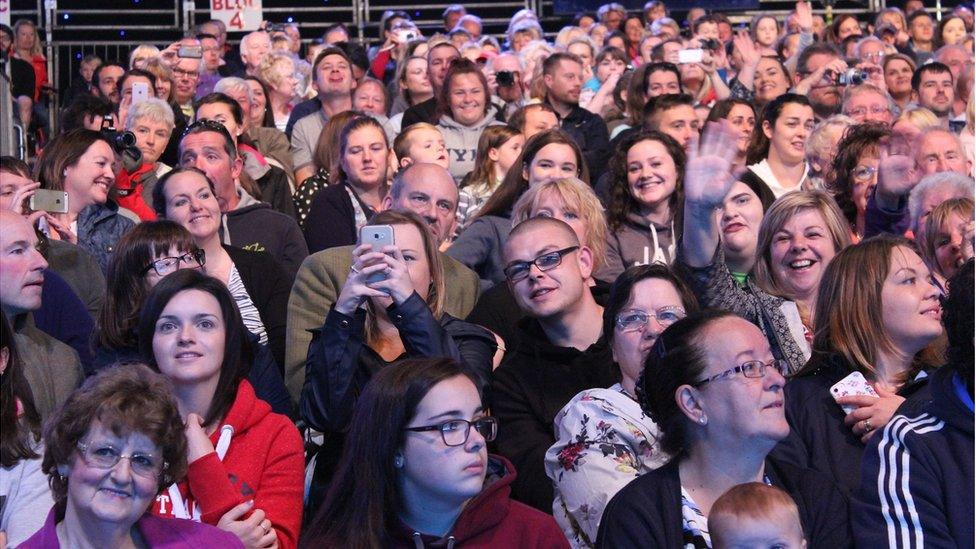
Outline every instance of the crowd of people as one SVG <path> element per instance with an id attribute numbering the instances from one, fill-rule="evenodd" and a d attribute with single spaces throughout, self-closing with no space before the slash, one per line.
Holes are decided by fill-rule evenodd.
<path id="1" fill-rule="evenodd" d="M 638 13 L 612 2 L 548 36 L 534 11 L 518 10 L 501 40 L 484 33 L 481 19 L 458 4 L 444 11 L 444 28 L 419 27 L 405 11 L 386 12 L 375 44 L 358 43 L 340 22 L 312 41 L 297 23 L 268 24 L 231 45 L 223 22 L 207 20 L 174 44 L 137 46 L 127 60 L 83 57 L 55 122 L 44 117 L 45 62 L 36 25 L 26 20 L 0 30 L 0 48 L 9 57 L 16 117 L 38 143 L 37 158 L 0 157 L 0 548 L 203 546 L 263 548 L 325 547 L 972 547 L 974 540 L 974 52 L 972 7 L 934 12 L 921 1 L 826 21 L 803 0 L 783 19 L 762 13 L 740 27 L 726 15 L 693 8 L 679 24 L 662 0 L 652 0 Z"/>

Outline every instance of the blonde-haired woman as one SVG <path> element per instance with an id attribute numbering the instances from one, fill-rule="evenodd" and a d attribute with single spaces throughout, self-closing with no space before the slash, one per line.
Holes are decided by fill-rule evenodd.
<path id="1" fill-rule="evenodd" d="M 258 70 L 258 75 L 268 88 L 268 99 L 271 105 L 276 127 L 281 131 L 285 131 L 290 113 L 298 91 L 297 87 L 300 81 L 295 77 L 296 67 L 293 57 L 288 53 L 277 51 L 271 51 L 263 60 Z"/>
<path id="2" fill-rule="evenodd" d="M 833 198 L 824 191 L 795 191 L 785 195 L 773 203 L 765 215 L 759 230 L 756 262 L 753 269 L 753 276 L 758 286 L 772 295 L 791 300 L 796 304 L 803 322 L 808 342 L 812 338 L 816 298 L 824 271 L 837 253 L 851 244 L 849 225 Z"/>
<path id="3" fill-rule="evenodd" d="M 953 198 L 943 202 L 933 209 L 925 221 L 925 230 L 919 243 L 921 254 L 932 271 L 940 285 L 945 288 L 947 280 L 951 279 L 965 262 L 973 257 L 974 201 L 970 198 Z"/>
<path id="4" fill-rule="evenodd" d="M 159 48 L 150 44 L 140 44 L 130 52 L 128 69 L 146 69 L 146 65 L 149 59 L 158 58 L 161 54 Z"/>
<path id="5" fill-rule="evenodd" d="M 12 55 L 31 64 L 34 70 L 35 78 L 34 93 L 32 99 L 36 104 L 40 99 L 41 89 L 48 84 L 47 61 L 45 57 L 36 25 L 28 19 L 20 19 L 13 25 L 14 35 L 14 42 L 12 50 Z"/>
<path id="6" fill-rule="evenodd" d="M 901 403 L 924 383 L 924 371 L 936 365 L 934 347 L 942 335 L 940 292 L 913 243 L 901 237 L 883 235 L 865 240 L 838 253 L 824 274 L 816 304 L 817 329 L 813 344 L 813 357 L 785 386 L 786 417 L 791 426 L 790 435 L 775 452 L 802 467 L 813 468 L 832 477 L 842 492 L 848 495 L 858 488 L 864 444 L 876 430 L 883 429 Z M 848 385 L 860 385 L 862 390 L 846 396 L 835 395 L 831 387 L 856 373 L 862 376 Z M 869 389 L 874 395 L 864 395 Z"/>

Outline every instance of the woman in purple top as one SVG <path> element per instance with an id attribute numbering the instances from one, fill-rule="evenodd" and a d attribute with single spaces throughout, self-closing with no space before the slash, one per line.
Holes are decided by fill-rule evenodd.
<path id="1" fill-rule="evenodd" d="M 95 547 L 131 548 L 142 547 L 243 547 L 236 536 L 211 526 L 186 520 L 157 518 L 145 512 L 162 490 L 185 474 L 187 468 L 184 426 L 168 380 L 141 364 L 128 364 L 105 370 L 88 379 L 51 418 L 44 433 L 46 449 L 42 469 L 49 476 L 55 503 L 43 527 L 23 544 L 22 548 Z"/>

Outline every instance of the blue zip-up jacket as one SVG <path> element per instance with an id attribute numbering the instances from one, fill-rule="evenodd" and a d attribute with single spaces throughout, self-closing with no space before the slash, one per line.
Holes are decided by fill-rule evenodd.
<path id="1" fill-rule="evenodd" d="M 974 415 L 957 393 L 955 368 L 943 367 L 930 376 L 928 387 L 904 402 L 879 436 L 875 435 L 866 448 L 862 465 L 861 484 L 852 504 L 852 519 L 857 546 L 866 548 L 889 547 L 894 549 L 923 548 L 927 549 L 973 547 L 974 533 Z"/>

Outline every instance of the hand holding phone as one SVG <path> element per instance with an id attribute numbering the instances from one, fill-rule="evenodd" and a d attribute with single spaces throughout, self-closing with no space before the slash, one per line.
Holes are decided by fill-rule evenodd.
<path id="1" fill-rule="evenodd" d="M 373 253 L 381 251 L 384 246 L 395 246 L 395 241 L 392 225 L 365 225 L 360 230 L 359 245 L 367 244 L 371 245 Z M 384 271 L 369 274 L 365 280 L 366 284 L 374 284 L 388 278 L 388 273 Z M 368 267 L 377 264 L 377 260 L 364 265 L 364 267 Z"/>
<path id="2" fill-rule="evenodd" d="M 855 371 L 831 387 L 829 392 L 836 402 L 840 397 L 850 396 L 865 396 L 880 397 L 877 393 L 860 372 Z M 857 408 L 851 404 L 841 406 L 847 416 Z"/>

